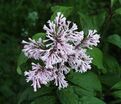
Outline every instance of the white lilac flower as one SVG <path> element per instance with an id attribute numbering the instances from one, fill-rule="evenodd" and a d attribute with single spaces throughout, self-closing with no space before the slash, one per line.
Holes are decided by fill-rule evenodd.
<path id="1" fill-rule="evenodd" d="M 59 55 L 59 52 L 58 54 L 57 49 L 52 48 L 48 50 L 47 50 L 46 54 L 42 57 L 42 59 L 46 64 L 46 68 L 53 68 L 53 64 L 54 65 L 63 61 L 63 59 L 61 55 Z"/>
<path id="2" fill-rule="evenodd" d="M 81 32 L 76 31 L 78 28 L 76 24 L 71 22 L 72 21 L 66 21 L 66 19 L 60 12 L 56 14 L 58 15 L 57 16 L 54 21 L 51 22 L 49 19 L 48 24 L 48 28 L 45 24 L 43 28 L 45 30 L 46 30 L 47 37 L 54 42 L 61 41 L 59 42 L 63 41 L 68 42 L 68 41 L 77 42 L 82 40 L 83 38 L 83 33 L 85 32 L 81 31 Z"/>
<path id="3" fill-rule="evenodd" d="M 29 72 L 25 71 L 25 76 L 27 76 L 27 80 L 26 78 L 27 82 L 32 81 L 32 85 L 34 89 L 34 91 L 37 91 L 37 88 L 41 88 L 42 83 L 43 84 L 46 85 L 48 82 L 53 80 L 53 76 L 52 78 L 53 74 L 53 73 L 51 69 L 46 69 L 41 66 L 39 65 L 41 64 L 36 64 L 32 63 L 32 70 L 28 71 Z"/>
<path id="4" fill-rule="evenodd" d="M 43 56 L 45 52 L 45 50 L 41 49 L 42 44 L 41 37 L 38 41 L 32 40 L 30 37 L 29 40 L 31 42 L 27 42 L 23 40 L 22 42 L 24 45 L 24 47 L 22 51 L 24 52 L 25 56 L 27 56 L 29 58 L 33 58 L 38 60 L 42 57 L 40 56 Z"/>
<path id="5" fill-rule="evenodd" d="M 42 63 L 38 64 L 32 64 L 32 70 L 27 72 L 26 70 L 25 75 L 26 77 L 27 75 L 27 82 L 32 81 L 32 85 L 35 91 L 38 89 L 36 88 L 40 88 L 42 84 L 46 85 L 48 82 L 53 81 L 56 86 L 58 86 L 59 89 L 68 87 L 68 83 L 65 76 L 70 72 L 70 69 L 75 69 L 76 72 L 85 72 L 90 69 L 91 69 L 91 65 L 92 59 L 89 55 L 86 54 L 86 50 L 87 48 L 91 48 L 92 46 L 96 46 L 98 45 L 100 36 L 98 35 L 96 30 L 89 30 L 89 32 L 87 36 L 84 36 L 84 31 L 77 31 L 78 28 L 76 24 L 71 22 L 72 21 L 67 21 L 63 14 L 62 14 L 59 12 L 55 18 L 54 21 L 48 21 L 48 26 L 44 25 L 43 29 L 46 31 L 46 39 L 44 40 L 39 39 L 38 41 L 34 41 L 36 40 L 28 39 L 30 40 L 29 42 L 23 41 L 24 47 L 22 51 L 23 51 L 25 55 L 29 58 L 34 58 L 34 59 L 39 61 L 40 60 L 44 62 L 43 66 L 39 65 Z M 43 48 L 44 45 L 44 50 Z"/>
<path id="6" fill-rule="evenodd" d="M 61 70 L 58 70 L 56 66 L 56 69 L 53 70 L 44 68 L 39 64 L 32 63 L 32 70 L 28 71 L 25 71 L 25 76 L 27 76 L 27 82 L 30 82 L 31 80 L 32 84 L 32 85 L 34 89 L 34 91 L 37 91 L 37 88 L 41 88 L 42 83 L 44 85 L 49 84 L 47 83 L 53 80 L 54 80 L 56 87 L 57 85 L 59 89 L 67 87 L 68 84 L 66 80 L 65 79 L 65 75 L 62 73 L 64 72 L 68 73 L 66 72 L 70 70 L 68 68 L 66 69 L 65 70 L 66 66 L 61 66 L 61 68 L 60 66 Z"/>
<path id="7" fill-rule="evenodd" d="M 85 72 L 89 69 L 91 69 L 91 65 L 90 65 L 92 61 L 92 58 L 89 58 L 91 57 L 86 54 L 86 50 L 82 49 L 79 50 L 75 50 L 76 52 L 76 54 L 72 55 L 69 57 L 69 62 L 68 60 L 70 67 L 71 65 L 71 68 L 75 69 L 76 72 L 82 72 L 80 73 Z"/>
<path id="8" fill-rule="evenodd" d="M 55 77 L 55 85 L 58 86 L 59 89 L 66 88 L 68 85 L 67 81 L 65 79 L 65 74 L 64 76 L 63 72 L 59 71 L 57 71 Z"/>
<path id="9" fill-rule="evenodd" d="M 89 30 L 88 36 L 85 38 L 82 44 L 83 47 L 87 47 L 88 48 L 92 46 L 97 46 L 97 45 L 100 41 L 99 42 L 100 35 L 96 33 L 98 32 L 95 30 Z"/>
<path id="10" fill-rule="evenodd" d="M 54 47 L 47 50 L 45 55 L 40 58 L 46 63 L 46 68 L 53 68 L 53 64 L 54 65 L 61 62 L 62 63 L 63 62 L 67 62 L 68 56 L 75 53 L 74 52 L 73 49 L 72 51 L 73 47 L 71 45 L 62 43 L 60 44 L 61 43 L 57 43 L 55 47 L 54 45 Z"/>
<path id="11" fill-rule="evenodd" d="M 67 41 L 73 42 L 74 45 L 77 45 L 83 40 L 84 36 L 84 32 L 82 31 L 80 32 L 76 32 L 74 33 L 70 32 L 70 33 L 66 35 L 67 39 Z"/>
<path id="12" fill-rule="evenodd" d="M 66 63 L 61 62 L 61 63 L 55 66 L 54 68 L 57 68 L 54 70 L 57 70 L 65 74 L 68 74 L 70 72 L 70 68 L 69 67 L 64 64 Z"/>

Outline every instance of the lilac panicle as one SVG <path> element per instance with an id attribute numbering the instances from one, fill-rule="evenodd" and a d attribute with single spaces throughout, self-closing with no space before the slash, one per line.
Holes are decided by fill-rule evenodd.
<path id="1" fill-rule="evenodd" d="M 25 56 L 29 57 L 27 58 L 32 58 L 39 61 L 39 60 L 43 61 L 44 65 L 40 63 L 41 64 L 37 63 L 39 64 L 32 63 L 32 70 L 26 71 L 25 70 L 25 75 L 27 78 L 27 82 L 31 81 L 35 92 L 39 88 L 41 88 L 41 85 L 46 85 L 51 81 L 53 81 L 56 86 L 58 86 L 59 89 L 64 88 L 65 88 L 68 86 L 68 82 L 66 80 L 66 74 L 68 74 L 69 73 L 71 69 L 73 69 L 77 72 L 82 72 L 80 73 L 86 72 L 86 71 L 91 69 L 92 58 L 88 55 L 86 54 L 87 48 L 91 48 L 93 46 L 97 46 L 97 45 L 99 42 L 100 35 L 99 34 L 98 35 L 96 30 L 89 30 L 88 35 L 86 36 L 84 36 L 84 31 L 76 31 L 78 30 L 78 26 L 74 23 L 70 21 L 68 21 L 64 15 L 59 12 L 58 12 L 56 17 L 55 17 L 54 21 L 50 21 L 50 19 L 47 23 L 47 25 L 44 25 L 43 29 L 46 31 L 46 38 L 47 39 L 43 40 L 41 38 L 36 41 L 33 39 L 29 38 L 29 42 L 23 40 L 22 43 L 24 46 L 22 51 L 24 52 Z M 42 47 L 45 46 L 45 48 Z"/>

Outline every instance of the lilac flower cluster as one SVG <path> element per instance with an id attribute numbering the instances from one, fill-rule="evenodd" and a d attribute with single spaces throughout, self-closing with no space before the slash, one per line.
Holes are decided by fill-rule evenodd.
<path id="1" fill-rule="evenodd" d="M 27 56 L 28 58 L 32 58 L 39 61 L 40 59 L 45 64 L 37 63 L 38 64 L 32 63 L 32 70 L 28 71 L 25 71 L 25 76 L 27 76 L 27 82 L 32 81 L 32 85 L 34 89 L 34 91 L 37 91 L 37 88 L 41 88 L 41 85 L 46 85 L 51 81 L 53 81 L 56 86 L 58 86 L 59 89 L 64 88 L 68 86 L 68 82 L 65 79 L 65 75 L 69 73 L 70 69 L 74 69 L 77 72 L 85 72 L 89 69 L 91 69 L 91 67 L 90 65 L 92 61 L 92 58 L 88 55 L 86 53 L 87 48 L 91 48 L 93 46 L 97 46 L 97 43 L 99 43 L 99 40 L 100 36 L 98 35 L 96 30 L 89 30 L 88 35 L 86 36 L 84 36 L 84 32 L 82 31 L 78 32 L 77 30 L 78 28 L 76 24 L 71 22 L 72 21 L 67 21 L 65 17 L 59 12 L 58 12 L 56 17 L 53 22 L 49 20 L 47 23 L 48 23 L 48 26 L 44 25 L 43 29 L 46 31 L 46 39 L 44 40 L 43 41 L 40 37 L 37 42 L 33 39 L 29 38 L 29 42 L 23 41 L 22 42 L 24 45 L 23 51 L 26 57 Z"/>

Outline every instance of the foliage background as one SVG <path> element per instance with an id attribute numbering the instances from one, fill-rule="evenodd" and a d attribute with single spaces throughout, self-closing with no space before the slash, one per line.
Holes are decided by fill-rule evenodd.
<path id="1" fill-rule="evenodd" d="M 121 50 L 121 0 L 60 0 L 0 0 L 0 104 L 121 104 L 121 54 L 120 56 Z M 26 59 L 22 54 L 19 56 L 22 48 L 21 43 L 22 40 L 31 37 L 35 34 L 35 39 L 41 34 L 37 35 L 36 33 L 44 32 L 42 28 L 48 19 L 53 19 L 55 15 L 58 11 L 62 12 L 68 19 L 77 23 L 79 27 L 79 30 L 84 30 L 85 32 L 89 29 L 97 29 L 101 36 L 101 42 L 98 48 L 94 48 L 94 50 L 89 50 L 89 53 L 94 59 L 92 66 L 92 70 L 82 74 L 78 73 L 74 73 L 72 72 L 67 76 L 70 86 L 66 89 L 59 91 L 58 92 L 57 88 L 50 85 L 49 87 L 43 86 L 38 92 L 34 93 L 30 85 L 25 82 L 25 78 L 22 72 L 30 67 L 25 63 Z M 31 63 L 28 60 L 27 63 Z"/>

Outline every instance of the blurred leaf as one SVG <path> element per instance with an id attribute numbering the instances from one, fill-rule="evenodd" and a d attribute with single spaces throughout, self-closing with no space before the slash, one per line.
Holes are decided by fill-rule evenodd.
<path id="1" fill-rule="evenodd" d="M 106 103 L 99 99 L 95 97 L 87 96 L 83 96 L 85 97 L 80 98 L 80 100 L 79 104 L 106 104 Z"/>
<path id="2" fill-rule="evenodd" d="M 98 69 L 103 69 L 101 70 L 104 74 L 106 71 L 103 64 L 103 55 L 102 51 L 98 48 L 93 47 L 95 48 L 91 49 L 88 50 L 89 55 L 93 58 L 92 63 L 96 66 L 97 66 Z"/>
<path id="3" fill-rule="evenodd" d="M 57 101 L 55 96 L 44 96 L 39 98 L 38 98 L 34 100 L 31 104 L 57 104 Z"/>
<path id="4" fill-rule="evenodd" d="M 28 58 L 25 56 L 23 52 L 20 53 L 22 54 L 20 54 L 18 59 L 17 62 L 17 69 L 16 69 L 18 74 L 20 74 L 21 76 L 22 72 L 20 66 L 21 65 L 26 62 Z"/>
<path id="5" fill-rule="evenodd" d="M 23 91 L 23 94 L 22 92 L 18 101 L 18 104 L 21 104 L 23 101 L 28 100 L 33 100 L 38 97 L 41 96 L 45 96 L 43 95 L 48 94 L 52 92 L 53 90 L 54 89 L 49 87 L 43 86 L 40 90 L 39 88 L 37 92 L 34 92 L 32 88 L 28 88 Z"/>
<path id="6" fill-rule="evenodd" d="M 121 47 L 121 37 L 119 35 L 115 34 L 110 36 L 109 36 L 107 40 L 108 42 L 113 44 L 119 47 L 120 49 Z"/>
<path id="7" fill-rule="evenodd" d="M 110 104 L 120 104 L 121 103 L 121 99 L 117 99 L 116 97 L 116 99 L 111 101 Z"/>
<path id="8" fill-rule="evenodd" d="M 121 8 L 119 8 L 115 10 L 115 13 L 121 15 Z"/>
<path id="9" fill-rule="evenodd" d="M 27 99 L 29 92 L 30 94 L 30 89 L 28 87 L 21 95 L 18 101 L 18 104 L 20 104 L 25 100 Z"/>
<path id="10" fill-rule="evenodd" d="M 105 55 L 104 60 L 104 64 L 106 68 L 109 72 L 119 72 L 120 70 L 119 71 L 120 67 L 119 64 L 116 59 L 116 58 L 110 55 Z"/>
<path id="11" fill-rule="evenodd" d="M 111 0 L 111 7 L 113 7 L 113 5 L 119 0 Z"/>
<path id="12" fill-rule="evenodd" d="M 32 38 L 36 40 L 38 40 L 40 37 L 43 41 L 46 37 L 46 34 L 44 33 L 39 33 L 35 34 Z"/>
<path id="13" fill-rule="evenodd" d="M 28 17 L 26 19 L 30 25 L 31 25 L 35 26 L 36 24 L 37 19 L 38 21 L 38 12 L 37 11 L 33 11 L 28 13 Z"/>
<path id="14" fill-rule="evenodd" d="M 116 83 L 112 88 L 113 89 L 121 90 L 121 81 L 120 81 Z"/>
<path id="15" fill-rule="evenodd" d="M 7 97 L 10 97 L 16 94 L 14 92 L 8 85 L 2 85 L 0 88 L 0 93 L 3 93 L 1 94 Z"/>
<path id="16" fill-rule="evenodd" d="M 111 87 L 117 83 L 120 79 L 120 73 L 109 73 L 102 75 L 100 78 L 102 83 L 109 87 Z"/>
<path id="17" fill-rule="evenodd" d="M 73 75 L 68 76 L 68 80 L 74 84 L 75 85 L 77 85 L 84 89 L 88 91 L 93 91 L 91 92 L 96 91 L 102 91 L 102 87 L 100 81 L 97 76 L 97 75 L 92 72 L 81 73 L 77 72 L 79 73 L 75 72 L 77 73 L 73 73 Z"/>
<path id="18" fill-rule="evenodd" d="M 62 104 L 78 104 L 78 97 L 74 92 L 72 87 L 67 87 L 67 88 L 59 90 L 57 92 L 58 97 L 61 103 Z"/>
<path id="19" fill-rule="evenodd" d="M 54 20 L 55 16 L 56 18 L 57 12 L 62 12 L 60 13 L 64 14 L 65 17 L 68 17 L 71 13 L 73 8 L 72 7 L 62 6 L 53 6 L 51 9 L 53 13 L 52 17 L 51 15 L 51 20 Z"/>
<path id="20" fill-rule="evenodd" d="M 79 13 L 80 17 L 80 20 L 82 28 L 86 33 L 89 29 L 97 29 L 99 32 L 99 30 L 103 24 L 106 16 L 106 13 L 104 12 L 101 13 L 96 15 L 87 15 L 83 13 Z"/>
<path id="21" fill-rule="evenodd" d="M 111 94 L 117 98 L 121 98 L 121 90 L 117 91 L 116 91 Z"/>

